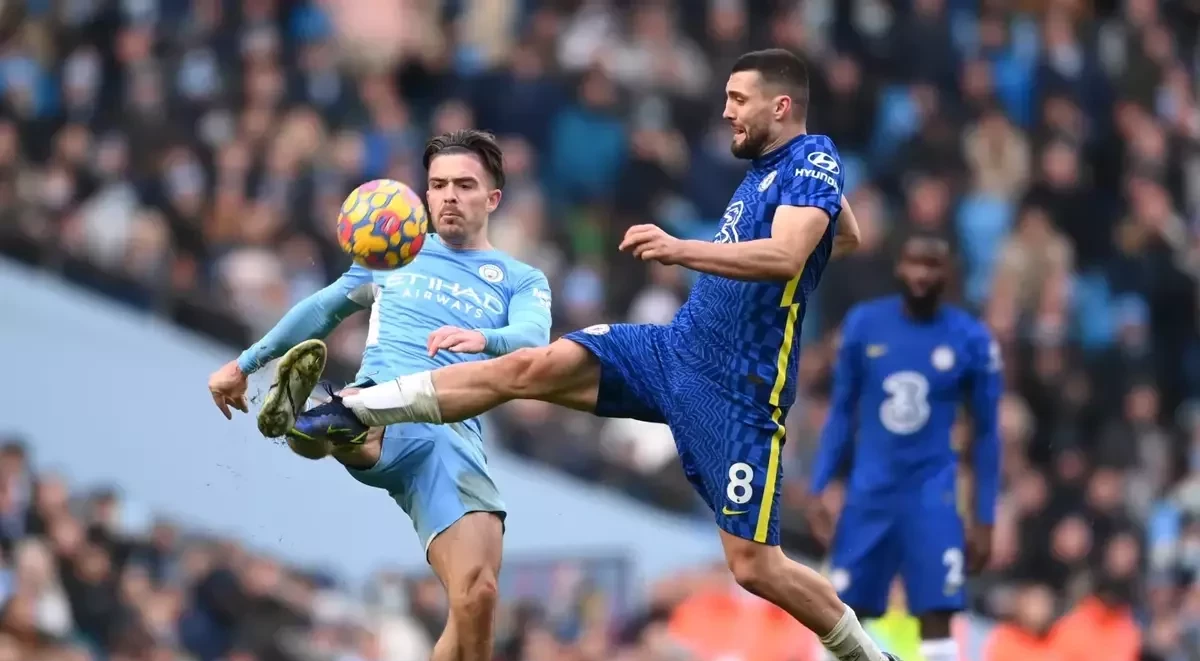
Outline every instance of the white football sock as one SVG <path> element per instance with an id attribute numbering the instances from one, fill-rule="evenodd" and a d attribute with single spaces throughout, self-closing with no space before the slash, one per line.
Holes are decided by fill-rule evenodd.
<path id="1" fill-rule="evenodd" d="M 831 631 L 820 639 L 823 646 L 839 661 L 886 661 L 885 657 L 877 644 L 867 634 L 861 625 L 853 610 L 848 605 L 841 618 Z"/>
<path id="2" fill-rule="evenodd" d="M 952 639 L 947 638 L 945 639 L 923 640 L 920 645 L 919 649 L 925 661 L 959 661 L 959 652 L 957 642 Z"/>
<path id="3" fill-rule="evenodd" d="M 431 372 L 425 371 L 403 376 L 392 381 L 366 388 L 358 392 L 344 397 L 343 402 L 365 424 L 371 427 L 378 427 L 405 422 L 424 422 L 440 424 L 442 420 L 435 390 L 433 386 Z"/>

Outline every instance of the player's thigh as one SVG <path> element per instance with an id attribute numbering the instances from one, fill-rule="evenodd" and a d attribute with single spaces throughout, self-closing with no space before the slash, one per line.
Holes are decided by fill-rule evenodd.
<path id="1" fill-rule="evenodd" d="M 600 324 L 567 334 L 555 344 L 574 345 L 574 351 L 585 353 L 592 368 L 587 375 L 594 387 L 587 392 L 587 406 L 577 407 L 603 417 L 630 418 L 652 422 L 667 422 L 664 413 L 670 379 L 669 368 L 664 362 L 665 345 L 669 340 L 668 328 L 662 326 L 643 324 Z"/>
<path id="2" fill-rule="evenodd" d="M 934 612 L 962 610 L 965 606 L 966 561 L 964 527 L 954 503 L 948 503 L 924 508 L 907 517 L 902 527 L 903 555 L 901 571 L 905 586 L 909 611 L 917 615 Z"/>
<path id="3" fill-rule="evenodd" d="M 717 526 L 734 537 L 772 546 L 779 545 L 779 491 L 782 485 L 781 455 L 784 438 L 784 428 L 767 417 L 755 422 L 746 422 L 719 401 L 705 401 L 703 395 L 697 394 L 697 398 L 678 402 L 672 409 L 670 425 L 676 441 L 685 473 L 697 478 L 691 480 L 715 514 Z"/>
<path id="4" fill-rule="evenodd" d="M 902 557 L 901 541 L 895 515 L 884 507 L 862 506 L 855 504 L 846 504 L 838 518 L 831 547 L 829 579 L 843 601 L 863 617 L 883 616 L 887 609 L 891 587 L 899 569 Z"/>
<path id="5" fill-rule="evenodd" d="M 595 356 L 577 343 L 561 339 L 543 347 L 523 349 L 497 359 L 497 364 L 502 367 L 495 378 L 504 380 L 503 386 L 511 389 L 512 397 L 522 399 L 535 399 L 582 411 L 590 411 L 594 408 L 599 388 L 601 370 L 599 362 Z"/>

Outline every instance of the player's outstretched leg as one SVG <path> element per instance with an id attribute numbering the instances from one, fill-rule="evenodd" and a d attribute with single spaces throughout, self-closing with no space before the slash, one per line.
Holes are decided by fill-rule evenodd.
<path id="1" fill-rule="evenodd" d="M 546 347 L 522 350 L 494 359 L 452 365 L 433 371 L 407 375 L 395 380 L 346 395 L 344 402 L 362 422 L 370 426 L 382 426 L 403 422 L 424 422 L 439 423 L 458 422 L 478 416 L 505 402 L 517 399 L 536 399 L 583 411 L 593 411 L 596 405 L 600 376 L 599 363 L 592 353 L 573 341 L 561 339 Z"/>
<path id="2" fill-rule="evenodd" d="M 780 548 L 740 538 L 721 529 L 720 534 L 727 563 L 737 582 L 748 591 L 780 607 L 806 627 L 818 635 L 824 647 L 840 661 L 883 661 L 896 658 L 881 651 L 877 644 L 867 635 L 854 612 L 841 601 L 830 582 L 815 571 L 786 557 Z"/>
<path id="3" fill-rule="evenodd" d="M 279 360 L 275 380 L 265 397 L 257 419 L 258 428 L 263 435 L 269 438 L 281 438 L 293 426 L 297 416 L 302 412 L 312 392 L 318 385 L 326 363 L 327 353 L 326 345 L 320 340 L 314 339 L 302 342 L 291 349 Z"/>
<path id="4" fill-rule="evenodd" d="M 501 563 L 503 526 L 497 515 L 486 512 L 470 512 L 429 542 L 428 560 L 447 590 L 450 612 L 446 626 L 433 651 L 432 661 L 489 661 L 492 657 L 494 620 L 498 597 L 497 581 Z"/>

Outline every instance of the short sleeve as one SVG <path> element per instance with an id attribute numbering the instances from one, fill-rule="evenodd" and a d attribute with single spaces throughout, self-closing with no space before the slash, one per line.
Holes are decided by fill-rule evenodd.
<path id="1" fill-rule="evenodd" d="M 784 178 L 779 203 L 784 206 L 815 207 L 822 209 L 833 219 L 840 213 L 844 174 L 840 157 L 832 142 L 826 138 L 807 142 L 798 149 L 790 164 L 789 171 Z"/>

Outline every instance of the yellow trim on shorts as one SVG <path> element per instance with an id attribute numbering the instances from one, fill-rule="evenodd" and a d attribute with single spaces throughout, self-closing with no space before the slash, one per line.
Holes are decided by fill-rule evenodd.
<path id="1" fill-rule="evenodd" d="M 754 542 L 767 543 L 770 520 L 776 496 L 781 450 L 785 435 L 785 428 L 780 400 L 781 395 L 786 385 L 788 365 L 795 336 L 796 323 L 799 316 L 800 304 L 795 301 L 803 271 L 786 283 L 781 300 L 780 306 L 788 309 L 783 338 L 776 360 L 776 368 L 777 372 L 770 396 L 769 403 L 773 408 L 771 419 L 777 428 L 772 436 L 765 485 L 754 536 Z"/>

